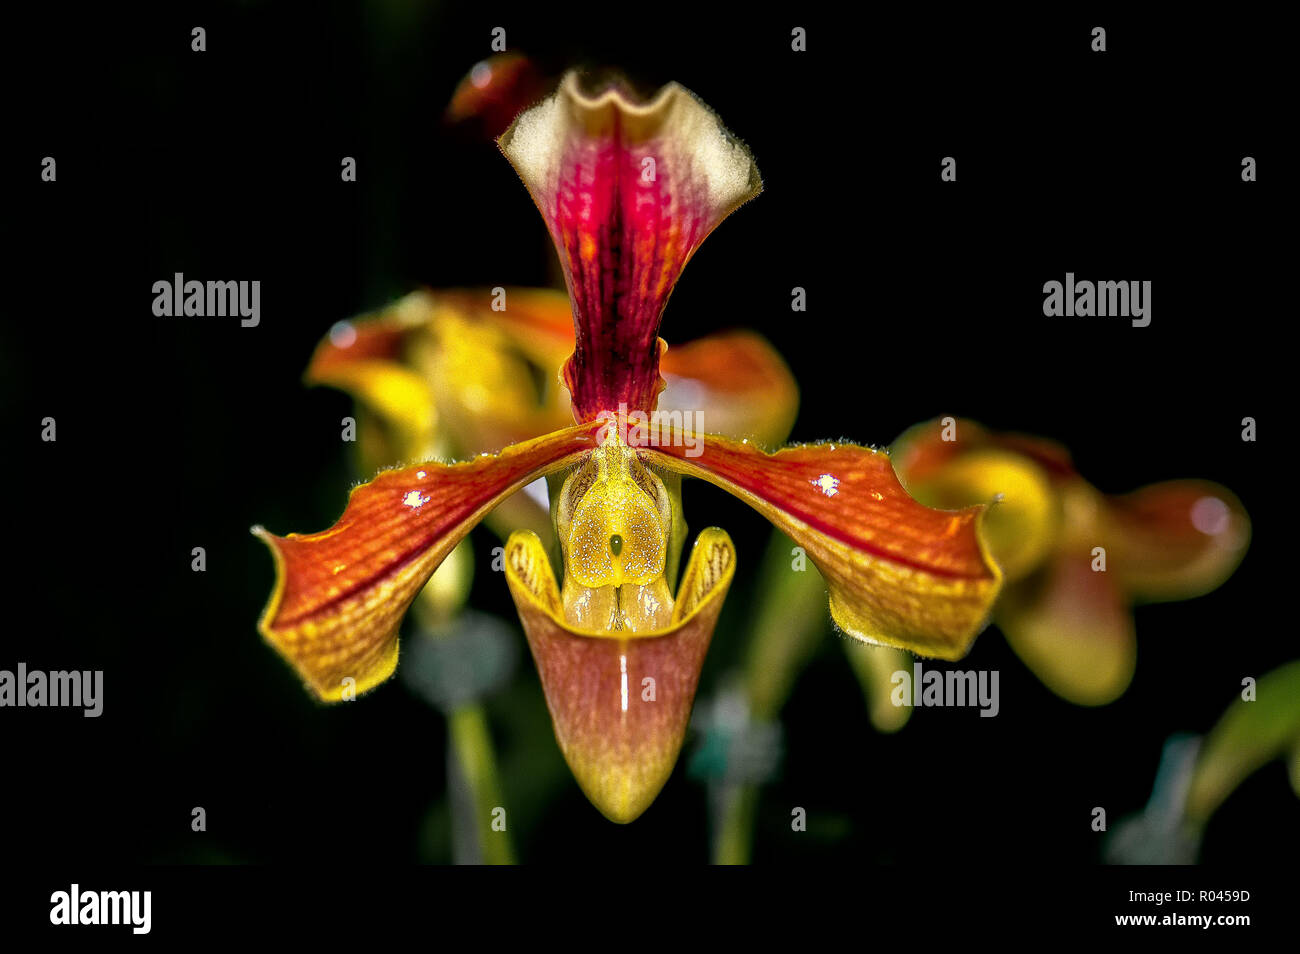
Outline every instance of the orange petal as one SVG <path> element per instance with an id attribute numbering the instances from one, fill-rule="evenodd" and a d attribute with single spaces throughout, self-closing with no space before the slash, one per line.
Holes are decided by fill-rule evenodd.
<path id="1" fill-rule="evenodd" d="M 398 627 L 411 602 L 449 552 L 494 506 L 538 476 L 570 465 L 594 446 L 594 424 L 569 428 L 508 449 L 497 456 L 484 456 L 458 464 L 429 463 L 383 472 L 370 482 L 353 488 L 344 513 L 332 528 L 319 533 L 278 537 L 257 526 L 253 531 L 273 550 L 278 582 L 258 626 L 263 635 L 294 668 L 318 697 L 331 702 L 371 688 L 390 676 L 396 664 Z"/>
<path id="2" fill-rule="evenodd" d="M 559 746 L 584 793 L 608 819 L 622 824 L 634 820 L 650 805 L 672 772 L 686 731 L 702 664 L 735 567 L 735 552 L 726 533 L 711 527 L 698 537 L 682 581 L 668 629 L 638 633 L 579 630 L 565 622 L 559 590 L 545 551 L 535 534 L 523 532 L 512 535 L 505 554 L 506 576 L 539 672 Z"/>
<path id="3" fill-rule="evenodd" d="M 760 335 L 747 331 L 733 331 L 716 334 L 667 349 L 660 364 L 667 386 L 659 398 L 658 409 L 662 412 L 692 412 L 696 430 L 753 440 L 763 446 L 781 445 L 788 437 L 798 411 L 799 389 L 786 363 L 768 341 Z"/>
<path id="4" fill-rule="evenodd" d="M 1107 497 L 1101 516 L 1110 572 L 1115 572 L 1133 597 L 1150 601 L 1185 599 L 1212 591 L 1229 577 L 1243 558 L 1250 538 L 1250 520 L 1239 500 L 1228 489 L 1206 481 L 1182 480 L 1154 484 L 1125 495 Z"/>
<path id="5" fill-rule="evenodd" d="M 624 403 L 631 410 L 651 410 L 663 383 L 659 375 L 659 321 L 670 292 L 688 259 L 713 228 L 735 208 L 762 190 L 757 170 L 746 148 L 723 128 L 717 117 L 684 88 L 669 83 L 649 103 L 636 102 L 615 84 L 589 96 L 580 89 L 576 74 L 568 73 L 555 95 L 520 115 L 498 142 L 533 196 L 558 249 L 574 311 L 575 349 L 564 370 L 576 418 L 587 421 Z"/>
<path id="6" fill-rule="evenodd" d="M 831 616 L 844 631 L 857 638 L 946 659 L 961 659 L 984 624 L 1001 584 L 1001 573 L 986 552 L 976 527 L 983 508 L 948 511 L 930 509 L 914 501 L 900 485 L 887 453 L 849 444 L 794 446 L 771 454 L 723 438 L 675 433 L 651 449 L 652 460 L 686 475 L 705 479 L 746 501 L 804 548 L 829 585 Z"/>
<path id="7" fill-rule="evenodd" d="M 1007 587 L 997 608 L 996 621 L 1019 658 L 1054 692 L 1072 702 L 1083 705 L 1103 705 L 1121 696 L 1131 682 L 1136 662 L 1136 642 L 1133 617 L 1117 578 L 1111 571 L 1095 572 L 1090 550 L 1058 552 L 1040 574 Z"/>

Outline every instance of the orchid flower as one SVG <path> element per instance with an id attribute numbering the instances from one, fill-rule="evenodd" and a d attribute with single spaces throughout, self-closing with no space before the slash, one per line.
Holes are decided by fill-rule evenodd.
<path id="1" fill-rule="evenodd" d="M 657 415 L 666 345 L 657 333 L 668 297 L 687 260 L 721 220 L 760 191 L 762 183 L 749 152 L 692 93 L 673 83 L 642 103 L 615 84 L 589 93 L 568 73 L 555 94 L 519 116 L 498 142 L 542 213 L 563 264 L 574 324 L 573 351 L 561 371 L 575 424 L 460 463 L 426 462 L 387 471 L 353 489 L 339 522 L 324 532 L 282 537 L 254 528 L 273 553 L 278 579 L 258 628 L 322 700 L 338 700 L 346 679 L 360 693 L 388 679 L 397 664 L 399 625 L 416 594 L 453 547 L 494 508 L 538 477 L 548 476 L 558 552 L 554 563 L 536 532 L 515 531 L 504 548 L 504 572 L 537 666 L 559 746 L 587 797 L 612 821 L 630 822 L 647 808 L 669 776 L 681 747 L 704 656 L 738 560 L 730 537 L 718 527 L 701 531 L 677 580 L 686 529 L 679 502 L 682 476 L 704 479 L 748 503 L 805 550 L 827 583 L 831 617 L 851 637 L 949 659 L 962 657 L 985 622 L 1002 580 L 979 535 L 980 506 L 950 512 L 926 508 L 905 493 L 885 452 L 845 443 L 791 446 L 773 453 Z"/>
<path id="2" fill-rule="evenodd" d="M 1201 479 L 1160 482 L 1123 495 L 1104 495 L 1078 474 L 1065 447 L 1040 438 L 990 432 L 974 422 L 949 418 L 913 426 L 891 446 L 895 466 L 910 494 L 935 507 L 999 500 L 988 513 L 985 528 L 988 545 L 1008 581 L 993 616 L 1017 654 L 1053 692 L 1075 703 L 1099 706 L 1120 697 L 1131 681 L 1136 663 L 1136 632 L 1131 608 L 1134 603 L 1180 600 L 1210 592 L 1229 577 L 1243 558 L 1250 536 L 1250 519 L 1238 499 L 1226 488 Z"/>

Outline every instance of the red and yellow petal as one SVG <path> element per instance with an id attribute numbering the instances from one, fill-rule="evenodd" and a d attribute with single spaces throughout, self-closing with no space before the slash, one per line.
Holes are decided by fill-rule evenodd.
<path id="1" fill-rule="evenodd" d="M 849 636 L 945 659 L 961 659 L 985 624 L 1001 584 L 1001 573 L 985 549 L 977 527 L 983 507 L 946 512 L 925 507 L 908 495 L 898 480 L 887 453 L 851 444 L 791 446 L 772 454 L 721 437 L 676 435 L 645 451 L 653 461 L 683 474 L 705 479 L 746 501 L 803 548 L 828 582 L 831 617 Z"/>
<path id="2" fill-rule="evenodd" d="M 315 534 L 278 537 L 257 526 L 253 531 L 273 551 L 277 583 L 258 627 L 266 639 L 291 664 L 316 696 L 330 702 L 371 688 L 390 676 L 396 664 L 398 627 L 411 602 L 449 552 L 497 504 L 538 476 L 569 466 L 594 447 L 595 425 L 576 426 L 509 448 L 498 456 L 484 456 L 458 464 L 427 463 L 385 472 L 352 490 L 344 513 L 332 528 Z"/>
<path id="3" fill-rule="evenodd" d="M 997 607 L 995 619 L 1015 652 L 1048 688 L 1066 700 L 1081 705 L 1103 705 L 1121 696 L 1132 680 L 1136 663 L 1136 638 L 1133 616 L 1117 577 L 1109 571 L 1094 571 L 1091 550 L 1067 549 L 1056 554 L 1037 575 L 1007 587 Z"/>
<path id="4" fill-rule="evenodd" d="M 788 438 L 798 410 L 799 392 L 794 377 L 776 349 L 761 334 L 740 330 L 710 335 L 667 350 L 662 357 L 661 370 L 668 386 L 659 396 L 658 408 L 661 413 L 691 413 L 682 421 L 693 420 L 695 430 L 751 440 L 763 446 L 778 446 Z"/>
<path id="5" fill-rule="evenodd" d="M 1128 593 L 1135 599 L 1150 601 L 1178 600 L 1201 595 L 1218 587 L 1233 573 L 1245 554 L 1250 538 L 1250 520 L 1240 501 L 1228 489 L 1207 481 L 1181 480 L 1153 484 L 1128 494 L 1107 497 L 1100 514 L 1101 532 L 1107 545 L 1109 571 L 1117 573 Z"/>
<path id="6" fill-rule="evenodd" d="M 724 599 L 734 573 L 735 553 L 728 535 L 713 527 L 699 534 L 678 593 L 670 625 L 665 630 L 634 633 L 580 630 L 567 623 L 552 568 L 537 536 L 524 531 L 513 535 L 506 546 L 505 565 L 507 580 L 535 660 L 561 751 L 585 794 L 606 817 L 617 823 L 631 822 L 647 809 L 671 774 L 684 738 L 703 661 Z"/>
<path id="7" fill-rule="evenodd" d="M 618 86 L 607 86 L 591 96 L 580 89 L 576 74 L 569 73 L 553 96 L 520 115 L 498 143 L 527 186 L 544 218 L 560 255 L 574 312 L 575 348 L 564 370 L 576 418 L 582 422 L 625 403 L 630 410 L 651 410 L 662 387 L 658 326 L 668 296 L 690 256 L 721 219 L 761 190 L 761 181 L 750 154 L 692 94 L 675 83 L 664 86 L 650 102 L 637 102 Z"/>

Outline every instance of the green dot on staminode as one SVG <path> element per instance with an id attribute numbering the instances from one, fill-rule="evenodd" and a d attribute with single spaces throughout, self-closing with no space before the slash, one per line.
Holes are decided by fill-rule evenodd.
<path id="1" fill-rule="evenodd" d="M 623 543 L 623 539 L 620 534 L 615 534 L 610 537 L 609 543 L 611 551 L 614 556 L 620 555 Z"/>

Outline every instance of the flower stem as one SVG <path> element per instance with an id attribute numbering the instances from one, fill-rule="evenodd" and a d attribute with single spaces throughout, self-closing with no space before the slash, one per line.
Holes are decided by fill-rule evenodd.
<path id="1" fill-rule="evenodd" d="M 453 787 L 458 783 L 463 786 L 467 797 L 460 800 L 453 798 L 453 832 L 471 832 L 477 850 L 472 857 L 456 859 L 486 864 L 515 864 L 514 854 L 502 798 L 495 754 L 485 714 L 481 705 L 470 702 L 457 708 L 448 715 L 449 752 L 453 755 L 451 761 L 460 779 L 451 782 Z"/>
<path id="2" fill-rule="evenodd" d="M 720 865 L 748 865 L 751 861 L 754 819 L 759 794 L 757 785 L 745 784 L 723 785 L 718 795 L 723 802 L 720 813 L 721 817 L 713 842 L 713 863 Z"/>
<path id="3" fill-rule="evenodd" d="M 825 583 L 815 567 L 799 556 L 792 540 L 778 531 L 773 531 L 760 571 L 759 604 L 754 617 L 750 646 L 744 666 L 744 683 L 750 718 L 758 723 L 775 721 L 791 692 L 796 677 L 817 649 L 827 629 Z M 760 786 L 751 782 L 719 782 L 715 796 L 713 859 L 716 864 L 748 864 L 751 857 Z"/>

